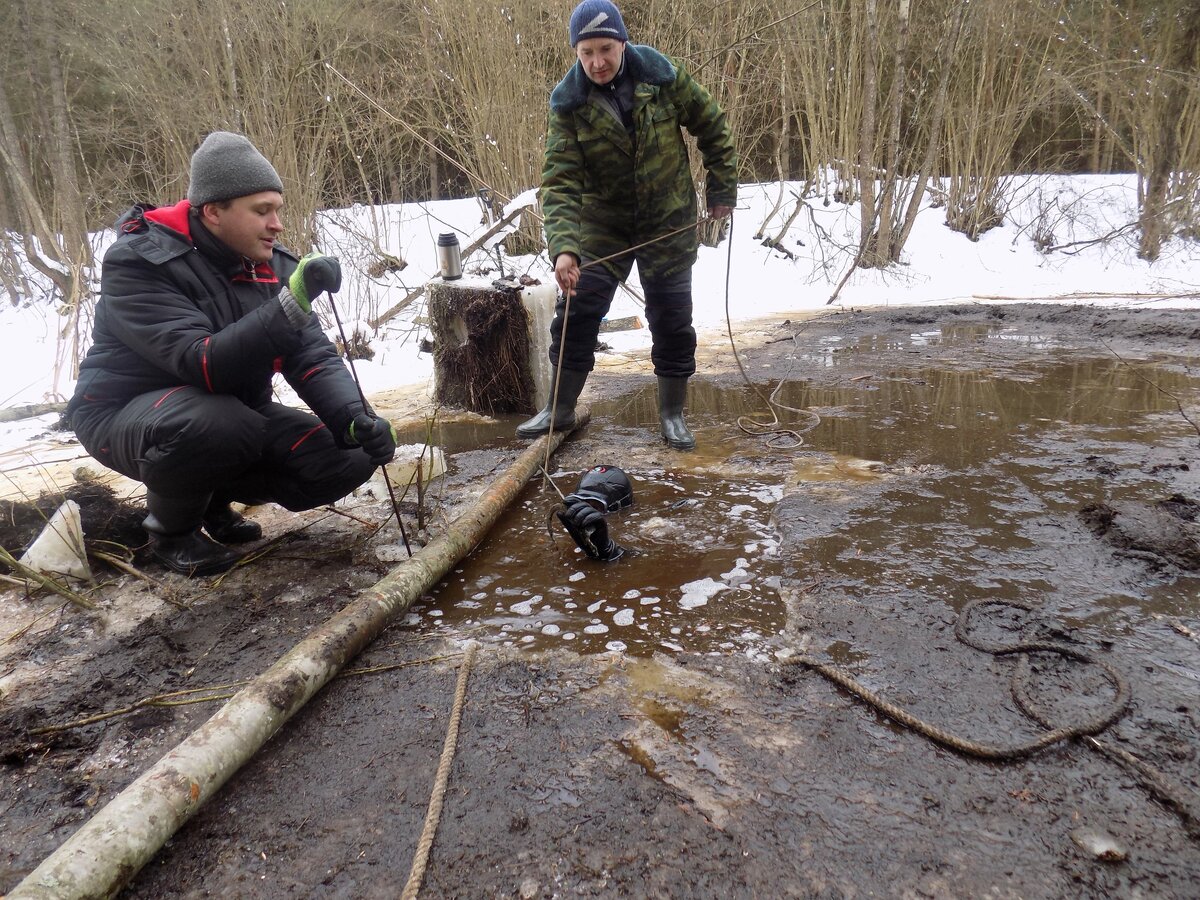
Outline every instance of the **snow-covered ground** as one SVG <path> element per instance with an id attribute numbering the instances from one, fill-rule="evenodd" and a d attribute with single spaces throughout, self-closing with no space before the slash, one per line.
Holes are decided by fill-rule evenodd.
<path id="1" fill-rule="evenodd" d="M 856 270 L 839 293 L 834 305 L 850 307 L 1034 300 L 1111 305 L 1154 305 L 1191 308 L 1200 305 L 1200 243 L 1177 240 L 1169 243 L 1153 266 L 1136 257 L 1136 182 L 1133 176 L 1029 176 L 1013 180 L 1013 202 L 1002 225 L 973 242 L 944 225 L 944 210 L 926 202 L 900 264 L 886 270 Z M 799 183 L 743 184 L 730 240 L 715 248 L 703 247 L 694 272 L 695 325 L 700 330 L 725 330 L 727 317 L 737 321 L 823 309 L 850 264 L 858 238 L 858 210 L 823 195 L 809 196 L 784 235 L 779 233 L 796 206 Z M 359 327 L 371 336 L 375 359 L 355 362 L 366 393 L 430 381 L 433 359 L 418 349 L 426 331 L 422 298 L 373 334 L 366 324 L 437 274 L 435 242 L 440 232 L 455 231 L 464 247 L 489 228 L 489 220 L 475 199 L 334 210 L 322 215 L 320 248 L 340 258 L 347 278 L 335 302 L 347 332 Z M 70 368 L 56 337 L 65 322 L 47 302 L 0 309 L 0 407 L 65 399 L 72 391 Z M 552 281 L 546 257 L 503 258 L 504 275 L 528 275 L 548 283 Z M 483 249 L 464 260 L 464 269 L 490 280 L 501 275 L 494 249 Z M 605 335 L 607 343 L 620 352 L 649 344 L 649 333 L 641 329 Z M 619 292 L 609 317 L 637 316 L 641 310 L 633 293 Z M 379 271 L 380 250 L 406 262 L 402 271 Z M 95 235 L 98 259 L 115 235 L 111 230 Z M 10 425 L 0 439 L 0 450 L 22 440 Z M 764 245 L 758 234 L 777 240 L 787 253 Z M 531 191 L 513 201 L 518 206 L 529 200 Z M 1061 248 L 1042 253 L 1038 244 Z"/>

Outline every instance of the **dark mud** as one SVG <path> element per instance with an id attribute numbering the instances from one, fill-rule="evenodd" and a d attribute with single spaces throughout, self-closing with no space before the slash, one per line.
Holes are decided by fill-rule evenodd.
<path id="1" fill-rule="evenodd" d="M 588 384 L 595 422 L 555 458 L 563 488 L 594 461 L 620 461 L 640 483 L 640 510 L 613 523 L 637 554 L 601 576 L 544 531 L 550 501 L 536 483 L 458 573 L 355 661 L 355 668 L 412 664 L 338 679 L 319 695 L 187 825 L 129 885 L 127 896 L 396 897 L 406 881 L 445 734 L 462 637 L 481 641 L 441 824 L 425 880 L 425 896 L 909 897 L 1195 897 L 1200 886 L 1200 843 L 1142 779 L 1079 739 L 1021 760 L 991 763 L 950 751 L 893 723 L 794 660 L 800 652 L 837 666 L 883 697 L 944 729 L 977 741 L 1011 747 L 1043 730 L 1019 709 L 1009 685 L 1016 659 L 973 650 L 954 637 L 957 618 L 972 600 L 1011 600 L 1034 608 L 990 607 L 977 626 L 988 640 L 1048 640 L 1105 661 L 1130 684 L 1131 706 L 1100 738 L 1152 766 L 1193 812 L 1200 789 L 1200 606 L 1191 562 L 1200 437 L 1186 415 L 1200 395 L 1200 334 L 1189 312 L 1022 306 L 859 311 L 760 326 L 737 347 L 756 389 L 746 388 L 719 336 L 712 339 L 688 411 L 702 448 L 689 457 L 658 448 L 649 376 L 603 374 Z M 216 709 L 216 703 L 139 707 L 129 715 L 46 735 L 33 730 L 187 688 L 226 685 L 259 672 L 402 556 L 394 528 L 372 533 L 385 507 L 369 496 L 343 514 L 263 512 L 270 552 L 218 582 L 195 583 L 151 570 L 158 586 L 125 576 L 97 591 L 114 607 L 145 614 L 108 626 L 68 608 L 6 642 L 0 727 L 0 891 L 9 888 L 103 804 Z M 432 534 L 514 456 L 513 421 L 445 429 L 451 472 L 430 500 Z M 1084 720 L 1113 699 L 1111 686 L 1093 667 L 1037 653 L 1029 691 L 1055 725 Z M 776 402 L 822 416 L 799 452 L 779 452 L 735 425 L 783 381 Z M 680 606 L 678 585 L 727 572 L 742 557 L 746 574 L 700 606 Z M 782 425 L 805 430 L 811 418 L 779 409 Z"/>

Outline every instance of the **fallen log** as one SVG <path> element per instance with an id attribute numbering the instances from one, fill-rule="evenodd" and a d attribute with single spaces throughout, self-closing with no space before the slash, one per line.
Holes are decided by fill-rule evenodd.
<path id="1" fill-rule="evenodd" d="M 60 402 L 29 404 L 7 408 L 0 410 L 0 423 L 6 423 L 43 415 L 47 413 L 61 413 L 65 411 L 68 403 Z"/>
<path id="2" fill-rule="evenodd" d="M 442 534 L 357 597 L 238 693 L 219 711 L 112 800 L 5 896 L 7 900 L 110 897 L 127 884 L 161 847 L 295 713 L 385 628 L 474 548 L 542 464 L 547 453 L 556 449 L 566 434 L 555 433 L 532 443 L 466 512 Z M 576 412 L 580 428 L 588 421 L 589 412 L 582 407 Z"/>

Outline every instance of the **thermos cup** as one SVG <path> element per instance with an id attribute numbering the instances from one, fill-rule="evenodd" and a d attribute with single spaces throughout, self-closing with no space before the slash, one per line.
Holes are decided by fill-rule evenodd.
<path id="1" fill-rule="evenodd" d="M 437 256 L 441 277 L 446 281 L 458 279 L 462 276 L 461 253 L 460 245 L 456 233 L 439 233 L 437 240 Z"/>

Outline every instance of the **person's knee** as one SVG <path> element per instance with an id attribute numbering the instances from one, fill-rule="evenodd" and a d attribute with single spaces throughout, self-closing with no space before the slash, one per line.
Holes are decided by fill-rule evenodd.
<path id="1" fill-rule="evenodd" d="M 292 512 L 303 511 L 332 503 L 346 496 L 369 480 L 377 467 L 370 460 L 363 451 L 356 448 L 351 450 L 334 450 L 323 458 L 321 465 L 308 467 L 306 473 L 293 473 L 287 484 L 279 486 L 275 492 L 275 502 Z"/>
<path id="2" fill-rule="evenodd" d="M 183 420 L 156 436 L 141 462 L 141 480 L 153 489 L 184 487 L 200 490 L 207 490 L 258 462 L 262 456 L 266 438 L 266 424 L 264 418 L 248 408 L 239 404 L 216 411 L 204 410 Z"/>

